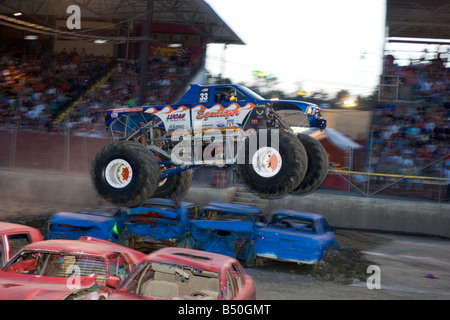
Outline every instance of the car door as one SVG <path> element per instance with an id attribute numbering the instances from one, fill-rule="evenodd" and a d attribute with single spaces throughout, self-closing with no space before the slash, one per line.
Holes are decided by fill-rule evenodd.
<path id="1" fill-rule="evenodd" d="M 254 106 L 247 105 L 248 103 L 244 94 L 235 87 L 233 86 L 212 86 L 200 88 L 198 98 L 198 104 L 192 108 L 192 120 L 199 126 L 201 125 L 202 129 L 223 129 L 240 127 L 245 117 Z"/>
<path id="2" fill-rule="evenodd" d="M 255 289 L 253 283 L 245 275 L 244 271 L 241 266 L 234 262 L 231 266 L 231 275 L 233 276 L 235 285 L 235 291 L 236 293 L 234 299 L 237 300 L 244 300 L 255 299 Z"/>
<path id="3" fill-rule="evenodd" d="M 301 262 L 309 262 L 315 259 L 318 252 L 317 242 L 314 238 L 316 233 L 304 230 L 303 231 L 299 225 L 290 224 L 286 221 L 269 221 L 269 223 L 259 231 L 258 236 L 255 242 L 255 254 L 258 256 L 274 259 Z"/>
<path id="4" fill-rule="evenodd" d="M 293 234 L 288 229 L 281 226 L 275 225 L 268 225 L 260 230 L 257 238 L 255 242 L 255 254 L 261 256 L 265 256 L 269 258 L 280 259 L 285 259 L 291 256 L 293 250 L 295 250 L 295 238 Z"/>

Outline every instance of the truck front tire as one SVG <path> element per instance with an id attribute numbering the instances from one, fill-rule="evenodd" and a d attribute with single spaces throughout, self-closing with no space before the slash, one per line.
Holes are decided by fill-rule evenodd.
<path id="1" fill-rule="evenodd" d="M 93 184 L 97 192 L 102 198 L 111 203 L 118 206 L 131 207 L 136 207 L 152 196 L 158 187 L 159 179 L 159 167 L 157 159 L 152 152 L 137 142 L 131 141 L 119 141 L 110 144 L 102 148 L 97 154 L 93 162 L 91 170 L 91 176 Z"/>

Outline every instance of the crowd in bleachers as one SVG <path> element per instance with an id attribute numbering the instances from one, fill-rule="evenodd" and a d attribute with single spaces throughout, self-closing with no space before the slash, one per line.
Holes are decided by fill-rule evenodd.
<path id="1" fill-rule="evenodd" d="M 386 56 L 384 75 L 395 75 L 400 77 L 400 86 L 404 85 L 412 87 L 412 95 L 409 100 L 393 101 L 384 101 L 380 104 L 378 109 L 374 111 L 372 123 L 371 159 L 370 165 L 373 171 L 379 173 L 387 173 L 407 175 L 421 175 L 437 177 L 441 176 L 445 166 L 450 163 L 444 159 L 449 156 L 450 122 L 450 70 L 446 65 L 447 61 L 439 55 L 433 59 L 429 61 L 420 61 L 401 67 L 395 64 L 393 56 Z"/>
<path id="2" fill-rule="evenodd" d="M 426 58 L 426 52 L 422 58 L 414 60 L 411 59 L 409 65 L 399 65 L 395 62 L 395 58 L 392 54 L 385 57 L 384 69 L 383 74 L 387 76 L 397 76 L 401 86 L 411 88 L 412 98 L 431 97 L 450 97 L 450 89 L 449 84 L 450 78 L 447 57 L 438 51 L 434 57 L 428 60 Z"/>
<path id="3" fill-rule="evenodd" d="M 136 105 L 139 101 L 139 86 L 140 76 L 139 63 L 132 61 L 118 61 L 105 56 L 95 56 L 74 50 L 56 53 L 46 52 L 39 53 L 22 50 L 8 50 L 3 47 L 0 51 L 0 127 L 7 128 L 17 126 L 22 129 L 37 129 L 41 130 L 67 132 L 78 134 L 102 134 L 104 130 L 104 109 Z M 150 57 L 147 79 L 148 89 L 143 103 L 148 104 L 170 103 L 176 93 L 186 81 L 186 77 L 190 76 L 196 67 L 188 54 L 161 55 L 156 53 Z M 59 123 L 54 123 L 55 118 L 70 106 Z M 102 83 L 101 78 L 109 75 L 106 81 Z"/>
<path id="4" fill-rule="evenodd" d="M 0 51 L 0 126 L 5 127 L 17 126 L 21 128 L 42 129 L 48 129 L 53 118 L 79 96 L 83 94 L 97 79 L 106 73 L 114 64 L 114 60 L 105 56 L 95 56 L 73 50 L 69 52 L 65 50 L 57 53 L 49 52 L 28 51 L 23 49 L 13 48 L 8 49 L 3 47 Z"/>
<path id="5" fill-rule="evenodd" d="M 72 126 L 72 131 L 82 134 L 90 130 L 97 131 L 100 127 L 104 132 L 104 110 L 119 107 L 140 105 L 139 88 L 140 77 L 139 62 L 131 61 L 123 61 L 116 65 L 112 73 L 105 83 L 101 83 L 94 91 L 88 94 L 84 95 L 67 117 L 66 125 Z M 180 57 L 175 55 L 170 57 L 155 55 L 150 58 L 149 68 L 147 76 L 147 87 L 143 103 L 145 105 L 167 104 L 175 102 L 178 94 L 186 83 L 188 79 L 196 69 L 196 65 L 184 56 Z M 91 123 L 97 124 L 96 129 Z"/>

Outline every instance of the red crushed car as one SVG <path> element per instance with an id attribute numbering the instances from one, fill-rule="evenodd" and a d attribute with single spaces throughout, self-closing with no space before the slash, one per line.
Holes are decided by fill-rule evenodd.
<path id="1" fill-rule="evenodd" d="M 147 256 L 143 253 L 103 240 L 87 237 L 82 237 L 78 240 L 50 240 L 29 244 L 22 248 L 0 271 L 0 299 L 5 300 L 87 300 L 106 299 L 126 276 Z"/>
<path id="2" fill-rule="evenodd" d="M 156 251 L 148 255 L 123 282 L 116 292 L 108 297 L 112 300 L 147 300 L 170 299 L 174 300 L 181 299 L 230 300 L 256 300 L 256 293 L 254 281 L 249 275 L 245 273 L 240 263 L 235 259 L 224 255 L 191 249 L 172 247 L 167 247 Z"/>
<path id="3" fill-rule="evenodd" d="M 17 253 L 24 246 L 28 244 L 36 242 L 43 241 L 43 237 L 40 231 L 32 227 L 24 225 L 6 222 L 0 222 L 0 268 L 7 263 L 15 253 Z"/>

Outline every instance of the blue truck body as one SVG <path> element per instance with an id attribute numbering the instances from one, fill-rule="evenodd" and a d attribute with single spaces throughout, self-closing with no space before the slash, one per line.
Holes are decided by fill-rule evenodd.
<path id="1" fill-rule="evenodd" d="M 191 220 L 190 233 L 190 244 L 193 248 L 234 257 L 244 262 L 245 265 L 249 266 L 253 265 L 254 259 L 254 241 L 258 231 L 257 221 L 261 212 L 259 209 L 249 206 L 225 203 L 214 200 L 200 210 L 199 218 L 195 220 Z"/>
<path id="2" fill-rule="evenodd" d="M 329 226 L 325 218 L 321 215 L 305 212 L 289 210 L 276 210 L 271 216 L 265 226 L 261 227 L 255 241 L 255 252 L 256 256 L 270 259 L 300 263 L 311 264 L 319 262 L 322 258 L 325 250 L 337 244 L 333 228 Z"/>
<path id="3" fill-rule="evenodd" d="M 199 120 L 203 122 L 203 128 L 241 128 L 245 118 L 254 107 L 265 105 L 275 105 L 281 108 L 297 109 L 307 116 L 308 120 L 308 126 L 321 129 L 325 129 L 326 125 L 326 120 L 320 115 L 320 109 L 317 105 L 307 102 L 291 100 L 275 100 L 265 99 L 246 87 L 241 85 L 231 84 L 202 86 L 195 84 L 191 84 L 190 88 L 176 104 L 172 105 L 141 106 L 139 107 L 128 107 L 106 110 L 105 123 L 107 130 L 111 129 L 111 125 L 117 119 L 124 115 L 128 117 L 127 121 L 119 122 L 115 122 L 118 127 L 112 128 L 121 131 L 128 132 L 134 128 L 138 124 L 144 120 L 149 121 L 158 116 L 162 121 L 161 126 L 164 126 L 168 132 L 181 128 L 185 129 L 189 128 L 193 128 L 193 122 Z M 229 90 L 231 88 L 235 89 L 236 97 L 230 101 L 224 101 L 220 97 L 225 89 Z"/>
<path id="4" fill-rule="evenodd" d="M 198 206 L 189 202 L 181 202 L 177 203 L 168 199 L 151 199 L 139 207 L 127 209 L 124 213 L 124 229 L 121 233 L 121 237 L 128 246 L 134 249 L 144 251 L 150 251 L 164 247 L 171 246 L 184 246 L 183 242 L 186 238 L 188 231 L 190 218 L 194 218 L 198 212 Z"/>
<path id="5" fill-rule="evenodd" d="M 97 207 L 90 210 L 85 210 L 77 212 L 60 212 L 53 215 L 49 220 L 48 233 L 46 238 L 51 239 L 57 239 L 76 240 L 83 236 L 89 236 L 113 242 L 118 242 L 118 231 L 124 226 L 121 217 L 123 209 L 115 207 Z"/>

